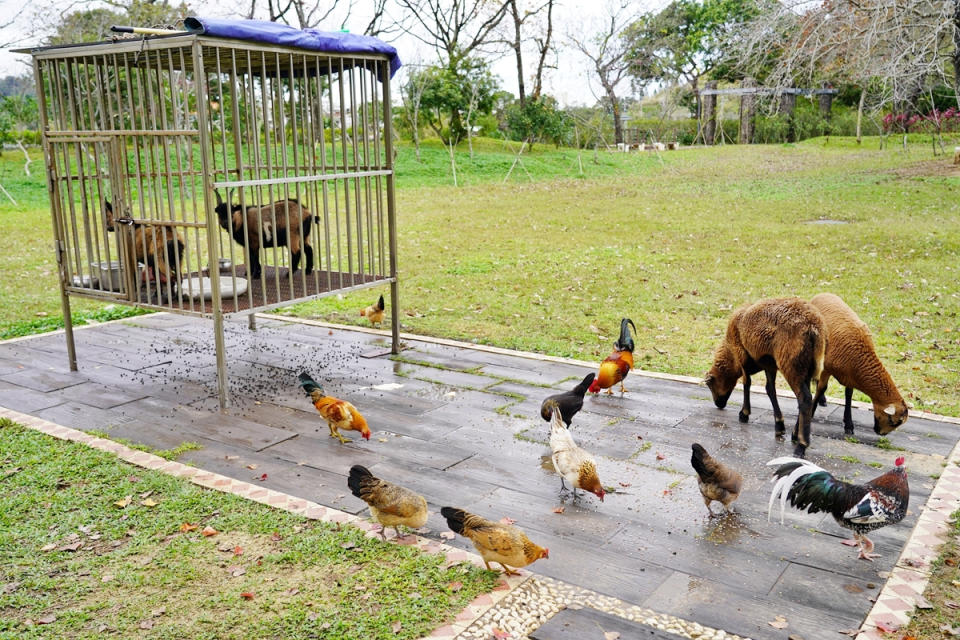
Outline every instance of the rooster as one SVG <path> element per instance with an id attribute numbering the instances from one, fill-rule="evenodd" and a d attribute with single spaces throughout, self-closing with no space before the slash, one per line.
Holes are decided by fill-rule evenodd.
<path id="1" fill-rule="evenodd" d="M 381 536 L 386 540 L 385 532 L 387 527 L 393 527 L 399 540 L 400 536 L 398 526 L 403 525 L 415 529 L 421 527 L 426 523 L 428 515 L 426 500 L 420 495 L 408 489 L 377 478 L 366 468 L 360 465 L 354 465 L 349 470 L 348 485 L 353 495 L 361 499 L 368 504 L 373 519 L 382 525 Z"/>
<path id="2" fill-rule="evenodd" d="M 903 457 L 898 457 L 895 462 L 895 468 L 863 485 L 855 485 L 839 480 L 828 472 L 807 461 L 789 457 L 782 457 L 769 461 L 767 466 L 778 466 L 774 473 L 777 478 L 768 506 L 768 520 L 775 499 L 780 498 L 782 524 L 785 505 L 788 500 L 794 506 L 812 513 L 830 512 L 839 525 L 854 531 L 853 540 L 843 540 L 844 545 L 859 546 L 859 558 L 871 561 L 880 554 L 873 554 L 874 543 L 866 537 L 867 532 L 902 521 L 908 508 L 909 492 Z"/>
<path id="3" fill-rule="evenodd" d="M 347 430 L 359 431 L 364 439 L 369 440 L 371 433 L 366 421 L 357 409 L 349 402 L 325 395 L 321 387 L 304 371 L 299 375 L 300 385 L 311 399 L 318 412 L 327 420 L 330 431 L 330 436 L 339 439 L 342 444 L 349 442 L 338 431 Z"/>
<path id="4" fill-rule="evenodd" d="M 572 419 L 582 408 L 585 394 L 595 378 L 595 373 L 590 373 L 573 389 L 569 391 L 552 395 L 546 398 L 542 403 L 540 413 L 541 417 L 546 421 L 550 422 L 552 413 L 551 407 L 555 404 L 558 406 L 564 422 L 568 427 L 571 425 Z"/>
<path id="5" fill-rule="evenodd" d="M 551 458 L 554 468 L 561 477 L 561 492 L 566 490 L 565 480 L 569 480 L 573 487 L 574 499 L 578 497 L 576 492 L 577 488 L 594 493 L 603 501 L 605 493 L 604 489 L 598 477 L 595 459 L 588 453 L 576 444 L 563 422 L 562 413 L 554 402 L 550 408 L 553 414 L 551 426 L 550 444 L 552 452 Z"/>
<path id="6" fill-rule="evenodd" d="M 522 530 L 515 526 L 491 521 L 458 508 L 442 507 L 441 514 L 453 531 L 470 539 L 483 559 L 487 570 L 492 570 L 489 563 L 496 562 L 503 567 L 505 575 L 519 575 L 512 567 L 520 568 L 528 565 L 539 559 L 549 557 L 549 550 L 539 546 L 529 540 Z"/>
<path id="7" fill-rule="evenodd" d="M 360 316 L 366 316 L 370 322 L 372 326 L 379 326 L 383 321 L 385 309 L 384 295 L 381 295 L 376 303 L 365 308 L 360 311 Z"/>
<path id="8" fill-rule="evenodd" d="M 634 333 L 636 333 L 636 328 L 631 319 L 622 318 L 619 338 L 614 344 L 614 352 L 601 363 L 598 374 L 589 388 L 590 392 L 597 393 L 602 389 L 607 389 L 607 394 L 613 394 L 612 387 L 619 382 L 621 393 L 626 392 L 623 381 L 633 367 L 633 352 L 635 345 L 630 333 L 629 325 L 633 327 Z"/>
<path id="9" fill-rule="evenodd" d="M 692 447 L 691 463 L 698 475 L 698 485 L 711 517 L 715 515 L 710 507 L 713 500 L 721 502 L 726 510 L 730 510 L 729 506 L 739 495 L 743 483 L 741 474 L 712 458 L 700 444 L 694 443 Z"/>

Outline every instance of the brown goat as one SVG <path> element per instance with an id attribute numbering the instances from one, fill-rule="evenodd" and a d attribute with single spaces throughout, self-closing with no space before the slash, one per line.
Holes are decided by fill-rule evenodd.
<path id="1" fill-rule="evenodd" d="M 291 264 L 293 272 L 298 269 L 302 250 L 306 255 L 306 275 L 311 274 L 313 269 L 313 252 L 310 242 L 310 231 L 314 218 L 313 214 L 294 199 L 281 200 L 262 207 L 248 206 L 244 209 L 240 204 L 227 205 L 215 190 L 217 204 L 215 209 L 221 227 L 230 232 L 234 240 L 242 246 L 248 247 L 250 259 L 250 276 L 255 279 L 261 278 L 260 248 L 289 246 L 291 253 Z"/>
<path id="2" fill-rule="evenodd" d="M 776 436 L 782 437 L 785 432 L 784 420 L 776 396 L 775 379 L 778 369 L 783 374 L 798 401 L 798 417 L 791 439 L 796 443 L 794 455 L 803 457 L 810 440 L 810 424 L 813 408 L 813 397 L 810 390 L 811 382 L 817 384 L 823 367 L 827 330 L 823 318 L 817 309 L 799 297 L 767 299 L 743 306 L 734 311 L 729 321 L 725 338 L 716 350 L 713 366 L 704 378 L 717 407 L 724 409 L 738 379 L 743 378 L 744 401 L 738 417 L 741 422 L 747 422 L 750 414 L 750 376 L 762 370 L 766 376 L 766 390 L 774 411 Z"/>
<path id="3" fill-rule="evenodd" d="M 830 293 L 822 293 L 813 297 L 809 302 L 818 309 L 825 319 L 828 333 L 823 372 L 817 386 L 815 399 L 818 403 L 825 404 L 824 395 L 831 375 L 845 388 L 845 406 L 843 418 L 844 432 L 849 435 L 854 433 L 851 408 L 853 390 L 857 388 L 871 398 L 874 411 L 874 432 L 880 435 L 886 435 L 905 422 L 908 416 L 908 408 L 891 377 L 877 356 L 869 329 L 840 297 Z"/>
<path id="4" fill-rule="evenodd" d="M 176 291 L 179 281 L 179 270 L 183 263 L 185 245 L 183 237 L 172 223 L 147 224 L 131 222 L 134 242 L 134 254 L 136 261 L 148 267 L 145 277 L 149 280 L 156 276 L 160 283 L 169 284 L 171 292 Z M 116 227 L 113 208 L 109 201 L 104 201 L 105 228 L 112 233 Z M 158 286 L 158 298 L 161 292 Z"/>

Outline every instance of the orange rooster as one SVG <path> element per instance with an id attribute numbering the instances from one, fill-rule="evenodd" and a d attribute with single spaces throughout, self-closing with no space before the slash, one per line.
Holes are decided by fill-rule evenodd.
<path id="1" fill-rule="evenodd" d="M 382 294 L 376 303 L 361 310 L 360 315 L 368 318 L 372 326 L 379 326 L 383 321 L 385 313 L 385 305 L 384 296 Z"/>
<path id="2" fill-rule="evenodd" d="M 349 402 L 324 395 L 322 388 L 312 379 L 308 373 L 304 372 L 299 375 L 300 385 L 311 399 L 318 412 L 327 420 L 330 431 L 330 436 L 338 439 L 344 444 L 348 442 L 339 432 L 339 430 L 358 431 L 364 439 L 369 440 L 371 433 L 366 421 L 356 408 Z"/>
<path id="3" fill-rule="evenodd" d="M 630 332 L 629 326 L 633 327 L 634 333 L 636 333 L 636 327 L 630 318 L 622 318 L 619 338 L 614 344 L 614 352 L 601 363 L 599 372 L 588 390 L 593 393 L 597 393 L 602 389 L 607 389 L 607 394 L 613 394 L 612 387 L 619 382 L 621 387 L 621 393 L 626 392 L 623 381 L 633 367 L 633 358 L 634 342 Z"/>

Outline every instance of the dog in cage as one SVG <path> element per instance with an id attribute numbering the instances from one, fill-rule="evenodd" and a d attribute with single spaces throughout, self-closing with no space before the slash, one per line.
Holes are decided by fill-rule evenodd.
<path id="1" fill-rule="evenodd" d="M 117 224 L 129 224 L 132 230 L 134 256 L 137 263 L 147 266 L 141 273 L 141 280 L 145 282 L 149 292 L 155 276 L 158 282 L 156 289 L 159 304 L 163 302 L 164 295 L 168 290 L 172 296 L 177 290 L 180 281 L 179 272 L 184 264 L 185 241 L 182 235 L 172 223 L 147 224 L 135 222 L 129 218 L 116 218 L 110 201 L 105 201 L 104 211 L 106 229 L 111 232 L 115 231 Z"/>
<path id="2" fill-rule="evenodd" d="M 215 208 L 220 226 L 231 233 L 234 240 L 242 246 L 248 247 L 251 265 L 249 272 L 253 279 L 261 278 L 260 248 L 265 247 L 279 247 L 288 246 L 291 253 L 291 266 L 293 271 L 298 270 L 301 257 L 301 253 L 305 254 L 305 274 L 310 275 L 313 270 L 314 255 L 310 240 L 311 226 L 317 218 L 295 199 L 281 200 L 262 207 L 252 206 L 243 207 L 240 203 L 227 205 L 216 190 L 214 192 L 217 203 Z"/>

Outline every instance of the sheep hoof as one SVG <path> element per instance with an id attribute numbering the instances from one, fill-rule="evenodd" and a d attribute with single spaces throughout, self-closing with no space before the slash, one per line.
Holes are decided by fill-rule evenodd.
<path id="1" fill-rule="evenodd" d="M 778 420 L 780 421 L 775 421 L 775 432 L 781 435 L 785 434 L 785 424 L 783 420 Z"/>
<path id="2" fill-rule="evenodd" d="M 798 444 L 794 450 L 794 457 L 803 459 L 805 456 L 806 447 Z"/>
<path id="3" fill-rule="evenodd" d="M 738 418 L 739 422 L 743 423 L 747 423 L 749 420 L 749 414 L 745 413 L 741 410 L 738 415 Z"/>
<path id="4" fill-rule="evenodd" d="M 844 431 L 845 435 L 852 436 L 854 433 L 854 427 L 852 424 L 846 425 L 848 424 L 844 424 Z"/>
<path id="5" fill-rule="evenodd" d="M 819 396 L 817 400 L 817 404 L 822 407 L 823 407 L 827 406 L 827 402 L 825 398 L 825 396 Z"/>

